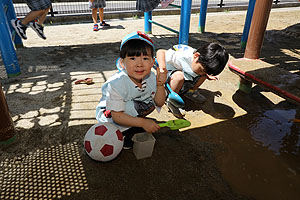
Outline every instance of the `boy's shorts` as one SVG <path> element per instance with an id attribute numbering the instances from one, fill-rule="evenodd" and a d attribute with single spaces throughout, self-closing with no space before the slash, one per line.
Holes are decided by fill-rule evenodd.
<path id="1" fill-rule="evenodd" d="M 187 92 L 189 89 L 193 88 L 198 81 L 201 76 L 200 75 L 194 78 L 192 79 L 194 80 L 185 80 L 183 85 L 179 92 L 179 95 L 181 95 Z M 177 71 L 182 71 L 180 70 L 171 70 L 173 71 L 168 71 L 166 83 L 169 83 L 172 75 L 174 73 Z"/>
<path id="2" fill-rule="evenodd" d="M 51 0 L 25 0 L 25 1 L 32 12 L 33 11 L 37 11 L 46 9 L 50 7 L 51 5 Z"/>
<path id="3" fill-rule="evenodd" d="M 90 9 L 95 8 L 102 8 L 106 7 L 106 1 L 104 0 L 95 0 L 91 3 L 90 1 L 89 3 L 89 7 Z"/>

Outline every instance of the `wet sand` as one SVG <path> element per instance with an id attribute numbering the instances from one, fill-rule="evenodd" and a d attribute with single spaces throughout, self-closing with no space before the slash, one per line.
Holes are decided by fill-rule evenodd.
<path id="1" fill-rule="evenodd" d="M 200 87 L 200 91 L 208 100 L 202 105 L 196 105 L 186 99 L 187 118 L 193 125 L 180 131 L 171 131 L 167 127 L 154 134 L 156 143 L 152 157 L 137 161 L 132 150 L 124 151 L 113 161 L 108 163 L 98 163 L 88 158 L 83 149 L 82 142 L 86 132 L 95 122 L 95 108 L 101 96 L 101 85 L 116 71 L 115 61 L 118 56 L 120 42 L 123 36 L 136 30 L 143 30 L 143 19 L 125 19 L 123 20 L 110 20 L 111 28 L 96 32 L 92 32 L 92 23 L 61 25 L 49 25 L 44 29 L 48 40 L 42 41 L 32 30 L 28 29 L 28 40 L 24 42 L 25 48 L 18 49 L 17 53 L 22 71 L 22 75 L 16 78 L 3 80 L 3 88 L 17 132 L 15 141 L 9 145 L 2 145 L 0 149 L 0 164 L 1 200 L 14 197 L 54 199 L 187 199 L 297 199 L 300 193 L 297 187 L 300 183 L 299 136 L 300 124 L 289 120 L 300 117 L 299 107 L 260 87 L 254 86 L 250 95 L 238 91 L 239 77 L 226 68 L 222 73 L 218 82 L 207 81 Z M 300 42 L 299 33 L 299 7 L 286 9 L 273 9 L 270 16 L 260 57 L 265 62 L 299 77 L 299 46 Z M 242 58 L 244 52 L 240 47 L 240 41 L 246 14 L 243 10 L 238 12 L 208 13 L 205 34 L 197 33 L 199 15 L 192 15 L 189 44 L 195 48 L 208 42 L 216 41 L 225 46 L 232 58 Z M 175 34 L 154 25 L 151 37 L 156 45 L 156 49 L 169 48 L 178 42 L 178 38 Z M 174 29 L 179 29 L 180 16 L 155 16 L 155 20 Z M 164 105 L 160 114 L 154 112 L 150 116 L 161 122 L 174 118 Z M 94 85 L 74 85 L 75 80 L 93 77 Z M 283 84 L 288 85 L 289 76 Z"/>

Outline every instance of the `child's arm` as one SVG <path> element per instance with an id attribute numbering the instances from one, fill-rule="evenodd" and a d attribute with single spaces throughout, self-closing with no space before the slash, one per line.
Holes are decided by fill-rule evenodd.
<path id="1" fill-rule="evenodd" d="M 166 62 L 165 55 L 167 50 L 161 49 L 160 48 L 157 52 L 156 56 L 158 64 L 159 64 L 159 68 L 162 69 L 166 69 Z M 162 73 L 164 70 L 161 70 Z"/>
<path id="2" fill-rule="evenodd" d="M 159 107 L 162 107 L 164 105 L 166 94 L 164 86 L 167 79 L 167 72 L 166 68 L 162 68 L 164 69 L 156 69 L 157 73 L 157 79 L 156 77 L 157 82 L 156 83 L 157 87 L 155 96 L 154 97 L 155 104 Z M 160 71 L 163 70 L 163 72 Z"/>
<path id="3" fill-rule="evenodd" d="M 206 74 L 205 76 L 201 76 L 192 89 L 193 90 L 197 90 L 200 85 L 202 85 L 202 84 L 206 79 L 209 80 L 215 80 L 215 81 L 219 79 L 217 76 L 208 75 Z"/>
<path id="4" fill-rule="evenodd" d="M 153 133 L 159 130 L 160 128 L 160 126 L 154 121 L 150 119 L 147 119 L 139 117 L 134 117 L 127 114 L 123 112 L 111 111 L 112 118 L 115 123 L 125 126 L 136 127 L 142 127 L 145 131 L 149 133 Z"/>

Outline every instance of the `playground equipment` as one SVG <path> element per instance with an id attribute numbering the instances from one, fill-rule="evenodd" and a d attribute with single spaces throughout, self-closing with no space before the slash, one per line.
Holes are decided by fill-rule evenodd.
<path id="1" fill-rule="evenodd" d="M 256 0 L 249 0 L 249 2 L 247 12 L 246 18 L 244 26 L 243 33 L 241 41 L 241 47 L 244 48 L 246 47 L 248 36 L 249 31 L 252 19 L 254 9 Z"/>
<path id="2" fill-rule="evenodd" d="M 176 8 L 181 8 L 180 26 L 180 30 L 179 32 L 173 29 L 161 24 L 156 22 L 152 20 L 152 11 L 146 12 L 144 14 L 144 32 L 148 34 L 151 34 L 152 32 L 152 26 L 150 25 L 154 24 L 166 29 L 177 34 L 179 34 L 179 40 L 178 44 L 183 44 L 188 45 L 189 34 L 190 18 L 191 10 L 191 6 L 192 0 L 182 0 L 181 6 L 174 5 L 170 4 L 169 6 L 178 7 Z"/>
<path id="3" fill-rule="evenodd" d="M 12 1 L 10 0 L 1 0 L 0 3 L 0 46 L 1 54 L 4 65 L 6 69 L 7 76 L 9 77 L 13 77 L 18 75 L 21 73 L 20 70 L 14 45 L 18 46 L 22 46 L 22 41 L 20 37 L 16 34 L 10 22 L 11 19 L 15 19 L 16 17 Z"/>
<path id="4" fill-rule="evenodd" d="M 252 83 L 254 83 L 265 88 L 283 98 L 290 100 L 292 104 L 293 103 L 300 105 L 300 99 L 297 95 L 294 90 L 287 87 L 284 90 L 284 85 L 278 86 L 275 85 L 277 80 L 273 81 L 271 78 L 271 80 L 266 77 L 267 73 L 275 70 L 279 73 L 277 69 L 272 69 L 272 65 L 271 65 L 260 60 L 238 59 L 237 59 L 230 61 L 228 64 L 230 71 L 231 71 L 236 74 L 241 78 L 239 85 L 239 89 L 244 92 L 246 93 L 250 93 L 252 85 Z M 265 75 L 264 77 L 260 77 L 256 75 L 257 71 L 259 71 L 260 70 L 265 70 Z M 290 72 L 280 71 L 280 74 L 284 75 L 286 77 L 291 76 Z M 254 69 L 253 70 L 247 71 L 243 70 L 245 66 L 252 66 L 250 67 Z"/>
<path id="5" fill-rule="evenodd" d="M 0 144 L 5 143 L 5 144 L 9 143 L 13 141 L 15 137 L 15 130 L 12 119 L 9 113 L 8 106 L 3 92 L 1 82 L 0 84 L 0 111 L 1 109 L 0 116 Z"/>
<path id="6" fill-rule="evenodd" d="M 240 85 L 239 83 L 240 90 L 244 91 L 249 92 L 253 83 L 257 84 L 264 87 L 268 89 L 272 92 L 286 99 L 291 100 L 294 104 L 300 105 L 300 100 L 299 95 L 293 93 L 293 91 L 288 91 L 278 87 L 273 84 L 272 85 L 272 81 L 268 81 L 261 80 L 264 78 L 258 78 L 255 74 L 255 70 L 264 70 L 268 67 L 266 63 L 260 60 L 259 61 L 259 56 L 263 41 L 264 35 L 272 5 L 272 1 L 266 0 L 260 0 L 255 3 L 252 19 L 253 22 L 250 27 L 249 36 L 246 47 L 244 55 L 244 59 L 233 59 L 229 64 L 229 69 L 234 73 L 240 76 Z M 242 70 L 244 66 L 251 64 L 251 70 L 249 71 Z M 285 77 L 289 77 L 289 74 L 286 74 Z M 278 68 L 277 70 L 273 68 L 278 74 Z"/>
<path id="7" fill-rule="evenodd" d="M 153 24 L 157 25 L 174 33 L 179 34 L 179 40 L 178 44 L 188 44 L 189 32 L 190 19 L 191 9 L 191 5 L 192 1 L 190 0 L 182 0 L 181 6 L 171 4 L 168 6 L 172 6 L 177 8 L 181 8 L 180 29 L 179 33 L 178 31 L 159 23 L 152 20 L 152 11 L 146 12 L 144 14 L 144 32 L 148 34 L 152 34 L 152 24 Z M 256 0 L 249 0 L 249 1 L 246 18 L 242 37 L 241 42 L 241 47 L 245 49 L 247 41 L 250 27 L 255 4 Z M 208 0 L 201 0 L 200 13 L 199 19 L 198 30 L 201 34 L 205 32 L 205 25 L 207 12 Z M 223 5 L 225 4 L 220 3 Z"/>
<path id="8" fill-rule="evenodd" d="M 254 8 L 256 0 L 249 0 L 249 4 L 248 5 L 246 18 L 244 28 L 242 37 L 241 42 L 241 47 L 244 48 L 246 47 L 247 39 L 248 39 L 248 35 L 252 19 Z M 207 12 L 208 0 L 201 0 L 200 13 L 199 19 L 198 30 L 200 33 L 204 33 L 205 31 L 205 25 Z"/>

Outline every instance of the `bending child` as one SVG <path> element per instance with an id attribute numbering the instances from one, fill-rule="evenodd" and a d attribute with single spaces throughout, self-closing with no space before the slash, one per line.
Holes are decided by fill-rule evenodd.
<path id="1" fill-rule="evenodd" d="M 198 88 L 206 79 L 211 80 L 215 80 L 219 79 L 215 76 L 221 73 L 225 67 L 229 58 L 229 56 L 224 47 L 216 43 L 211 43 L 197 49 L 184 45 L 175 45 L 176 49 L 163 50 L 163 49 L 157 51 L 157 60 L 160 69 L 168 69 L 168 77 L 167 81 L 174 92 L 184 96 L 196 103 L 204 103 L 206 99 L 203 95 L 200 94 Z M 185 114 L 185 110 L 181 108 L 175 107 L 167 98 L 166 104 L 170 111 L 178 118 L 183 118 Z"/>
<path id="2" fill-rule="evenodd" d="M 101 122 L 111 122 L 115 124 L 123 134 L 124 138 L 124 149 L 128 149 L 132 147 L 133 143 L 131 140 L 132 136 L 136 133 L 144 132 L 153 133 L 159 130 L 159 125 L 154 120 L 145 118 L 149 114 L 157 107 L 163 106 L 166 97 L 164 85 L 167 78 L 167 71 L 160 72 L 158 69 L 156 76 L 151 70 L 155 61 L 154 56 L 154 45 L 151 39 L 145 34 L 138 31 L 128 35 L 122 40 L 120 50 L 120 65 L 124 69 L 115 74 L 104 83 L 102 87 L 102 97 L 96 109 L 96 119 Z"/>

